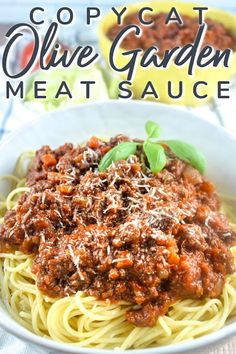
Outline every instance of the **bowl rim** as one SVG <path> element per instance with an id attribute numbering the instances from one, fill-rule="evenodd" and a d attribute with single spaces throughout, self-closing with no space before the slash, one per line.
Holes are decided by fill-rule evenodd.
<path id="1" fill-rule="evenodd" d="M 52 351 L 56 350 L 60 353 L 76 354 L 80 353 L 89 354 L 112 354 L 122 352 L 130 352 L 133 354 L 173 354 L 177 352 L 188 353 L 192 350 L 198 350 L 204 347 L 212 345 L 213 346 L 223 340 L 236 334 L 236 328 L 235 324 L 236 320 L 228 324 L 216 331 L 186 342 L 150 348 L 140 349 L 117 350 L 111 349 L 102 349 L 82 347 L 54 341 L 54 340 L 38 336 L 21 325 L 14 320 L 6 309 L 6 316 L 9 316 L 8 321 L 6 321 L 0 316 L 0 327 L 7 331 L 7 332 L 24 341 Z M 25 123 L 4 138 L 0 143 L 0 153 L 15 137 L 19 136 L 22 131 L 26 129 L 30 129 L 32 125 L 36 124 L 43 119 L 47 119 L 47 116 L 53 113 L 55 118 L 58 113 L 62 113 L 69 110 L 80 109 L 80 107 L 91 107 L 95 110 L 97 106 L 106 105 L 111 106 L 113 105 L 118 106 L 121 104 L 129 106 L 134 106 L 138 105 L 154 107 L 158 106 L 166 109 L 177 110 L 189 116 L 189 119 L 199 119 L 203 124 L 207 125 L 213 129 L 220 131 L 228 138 L 234 140 L 236 145 L 236 135 L 214 122 L 211 122 L 203 118 L 194 112 L 184 110 L 182 107 L 160 103 L 140 101 L 132 101 L 111 100 L 105 101 L 86 103 L 44 113 L 40 115 L 33 120 Z M 0 307 L 0 315 L 2 310 Z"/>

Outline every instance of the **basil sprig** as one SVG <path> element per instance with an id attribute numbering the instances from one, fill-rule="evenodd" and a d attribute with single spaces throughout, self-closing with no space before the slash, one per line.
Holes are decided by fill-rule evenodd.
<path id="1" fill-rule="evenodd" d="M 157 138 L 161 135 L 161 127 L 156 123 L 152 121 L 147 121 L 145 125 L 145 128 L 147 135 L 148 138 L 146 139 Z"/>
<path id="2" fill-rule="evenodd" d="M 137 148 L 137 144 L 133 142 L 124 142 L 117 145 L 106 153 L 101 160 L 98 167 L 100 172 L 102 172 L 106 170 L 113 162 L 121 160 L 126 160 L 131 155 L 135 154 Z"/>
<path id="3" fill-rule="evenodd" d="M 166 156 L 165 151 L 162 145 L 152 141 L 153 138 L 157 138 L 159 137 L 161 133 L 161 129 L 159 125 L 152 121 L 147 121 L 145 125 L 145 129 L 147 134 L 147 138 L 145 142 L 143 144 L 143 149 L 147 158 L 149 165 L 150 168 L 153 173 L 157 173 L 159 172 L 165 167 L 167 160 Z"/>
<path id="4" fill-rule="evenodd" d="M 175 140 L 169 140 L 164 142 L 178 158 L 190 164 L 194 167 L 199 170 L 199 172 L 203 174 L 205 169 L 206 164 L 206 160 L 203 154 L 197 149 L 192 145 L 181 141 Z"/>
<path id="5" fill-rule="evenodd" d="M 162 145 L 156 143 L 148 142 L 150 141 L 145 141 L 144 145 L 143 143 L 143 148 L 149 163 L 151 171 L 154 173 L 158 173 L 159 172 L 165 167 L 167 160 L 166 156 L 165 151 Z"/>
<path id="6" fill-rule="evenodd" d="M 198 150 L 192 145 L 181 141 L 175 140 L 157 141 L 153 141 L 153 139 L 157 138 L 161 135 L 161 130 L 160 126 L 156 123 L 152 121 L 147 121 L 145 125 L 145 129 L 147 134 L 147 138 L 143 144 L 132 142 L 124 142 L 117 145 L 106 153 L 101 160 L 98 167 L 100 172 L 104 171 L 114 162 L 120 160 L 127 160 L 129 156 L 135 154 L 137 149 L 137 145 L 143 145 L 143 150 L 146 156 L 150 169 L 153 173 L 157 173 L 161 171 L 165 166 L 167 162 L 167 158 L 164 146 L 168 146 L 171 151 L 180 159 L 190 164 L 194 167 L 199 170 L 200 173 L 204 173 L 206 162 L 205 158 L 202 153 Z"/>

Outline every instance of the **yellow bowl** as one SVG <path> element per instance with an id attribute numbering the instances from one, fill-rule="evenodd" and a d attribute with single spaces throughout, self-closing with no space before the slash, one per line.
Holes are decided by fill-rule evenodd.
<path id="1" fill-rule="evenodd" d="M 229 80 L 236 72 L 236 51 L 231 57 L 231 62 L 228 69 L 222 66 L 216 67 L 196 68 L 193 75 L 189 76 L 187 72 L 187 66 L 177 67 L 172 63 L 166 70 L 151 67 L 143 69 L 138 65 L 137 69 L 132 81 L 132 89 L 134 98 L 140 99 L 144 88 L 148 81 L 152 81 L 158 93 L 159 97 L 156 99 L 152 97 L 151 99 L 167 103 L 195 106 L 200 105 L 207 102 L 215 96 L 217 92 L 217 85 L 218 81 L 222 81 Z M 148 6 L 153 9 L 153 13 L 162 12 L 168 13 L 174 5 L 181 15 L 188 15 L 192 17 L 196 17 L 196 11 L 193 11 L 193 7 L 198 5 L 194 3 L 170 2 L 161 1 L 163 2 L 149 2 L 133 4 L 127 6 L 127 10 L 125 16 L 136 12 L 143 7 Z M 112 42 L 107 36 L 107 32 L 116 22 L 116 17 L 113 12 L 109 12 L 102 20 L 99 29 L 99 38 L 100 48 L 109 66 L 109 54 Z M 227 12 L 210 7 L 205 16 L 222 24 L 236 37 L 236 16 Z M 182 97 L 178 99 L 169 98 L 167 89 L 168 81 L 172 81 L 173 92 L 178 92 L 179 80 L 183 80 L 184 92 Z M 197 99 L 193 93 L 193 86 L 196 81 L 206 81 L 209 86 L 199 88 L 199 94 L 207 93 L 209 95 L 204 99 Z M 115 61 L 119 66 L 124 66 L 130 60 L 125 56 L 121 54 L 125 51 L 119 48 L 116 52 Z M 121 79 L 126 81 L 126 75 L 121 74 Z"/>

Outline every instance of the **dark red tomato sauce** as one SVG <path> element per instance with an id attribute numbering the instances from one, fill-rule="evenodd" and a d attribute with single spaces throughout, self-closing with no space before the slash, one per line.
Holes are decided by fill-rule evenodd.
<path id="1" fill-rule="evenodd" d="M 144 50 L 154 45 L 158 47 L 158 54 L 163 55 L 165 51 L 178 46 L 181 47 L 188 44 L 193 43 L 197 34 L 199 27 L 198 19 L 196 18 L 185 15 L 181 16 L 184 25 L 180 25 L 177 23 L 173 23 L 165 24 L 167 14 L 163 13 L 147 16 L 147 20 L 152 19 L 154 24 L 146 26 L 141 24 L 136 13 L 126 16 L 122 25 L 117 24 L 113 26 L 108 30 L 107 35 L 109 39 L 113 40 L 120 31 L 129 24 L 135 24 L 141 26 L 143 32 L 140 37 L 136 37 L 133 32 L 127 35 L 122 42 L 122 47 L 126 49 L 133 49 L 140 48 Z M 231 32 L 222 24 L 207 18 L 206 22 L 208 26 L 206 34 L 203 42 L 203 46 L 210 45 L 217 49 L 223 50 L 229 48 L 235 51 L 236 47 L 236 40 Z"/>
<path id="2" fill-rule="evenodd" d="M 220 213 L 220 203 L 213 184 L 200 175 L 194 168 L 176 158 L 168 151 L 168 163 L 162 172 L 154 176 L 141 162 L 141 151 L 127 160 L 114 162 L 106 172 L 98 172 L 98 164 L 104 154 L 118 143 L 129 139 L 123 136 L 118 136 L 106 143 L 94 137 L 84 146 L 73 147 L 72 144 L 66 144 L 53 151 L 49 146 L 42 147 L 37 153 L 27 177 L 27 186 L 31 189 L 22 195 L 16 209 L 7 212 L 0 230 L 0 241 L 9 252 L 16 249 L 35 256 L 32 271 L 37 275 L 37 286 L 43 293 L 53 297 L 61 297 L 73 294 L 80 290 L 99 299 L 114 301 L 125 300 L 132 304 L 133 308 L 126 313 L 126 319 L 137 326 L 154 326 L 158 315 L 167 313 L 169 308 L 177 299 L 217 297 L 221 294 L 227 274 L 234 272 L 234 261 L 229 247 L 235 242 L 235 236 L 225 216 Z"/>

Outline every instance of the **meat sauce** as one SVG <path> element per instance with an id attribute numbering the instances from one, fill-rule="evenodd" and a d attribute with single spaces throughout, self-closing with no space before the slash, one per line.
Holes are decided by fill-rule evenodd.
<path id="1" fill-rule="evenodd" d="M 122 47 L 126 49 L 133 49 L 140 48 L 145 50 L 154 45 L 158 46 L 160 56 L 164 54 L 166 50 L 179 46 L 181 47 L 190 43 L 193 43 L 199 28 L 198 18 L 192 17 L 185 15 L 182 16 L 183 26 L 173 22 L 166 25 L 165 23 L 167 14 L 163 13 L 147 16 L 147 19 L 153 19 L 153 24 L 146 26 L 141 24 L 136 13 L 126 16 L 122 25 L 116 24 L 109 29 L 107 35 L 110 40 L 114 40 L 118 33 L 125 27 L 130 24 L 135 24 L 140 26 L 143 32 L 140 37 L 136 37 L 133 32 L 127 35 L 122 42 Z M 203 43 L 203 46 L 210 45 L 217 49 L 223 50 L 229 48 L 236 50 L 236 40 L 229 30 L 222 24 L 209 19 L 205 19 L 208 27 Z"/>
<path id="2" fill-rule="evenodd" d="M 73 294 L 80 290 L 99 299 L 110 301 L 125 300 L 131 304 L 131 308 L 126 314 L 127 320 L 137 326 L 154 326 L 158 315 L 167 313 L 170 306 L 178 299 L 216 297 L 221 294 L 226 275 L 234 272 L 234 261 L 229 247 L 235 242 L 235 236 L 225 216 L 219 212 L 220 203 L 213 184 L 200 175 L 197 170 L 174 156 L 167 150 L 168 160 L 166 167 L 155 176 L 143 163 L 143 156 L 141 150 L 127 160 L 114 162 L 105 172 L 98 172 L 98 164 L 104 154 L 120 142 L 130 140 L 124 136 L 117 136 L 106 143 L 94 137 L 84 146 L 73 147 L 70 143 L 53 150 L 48 146 L 44 146 L 38 151 L 27 176 L 27 186 L 31 189 L 22 195 L 16 208 L 6 213 L 5 219 L 0 229 L 0 241 L 5 251 L 19 250 L 28 254 L 35 254 L 32 270 L 36 275 L 38 288 L 45 294 L 52 297 L 62 297 Z"/>

